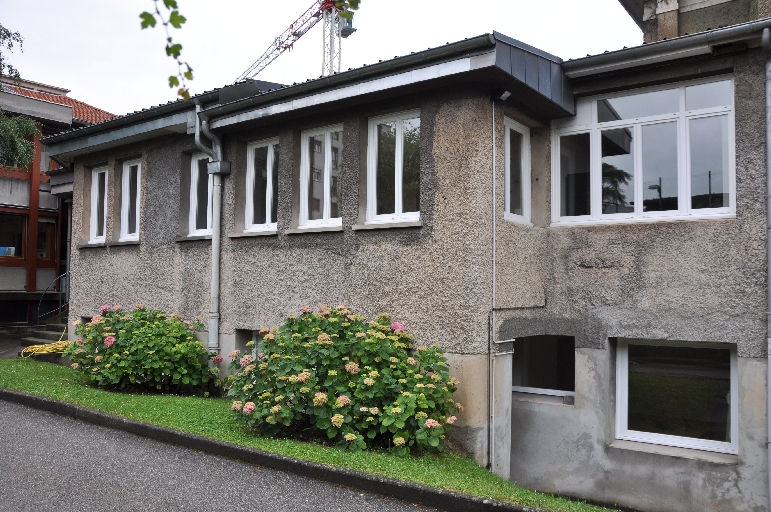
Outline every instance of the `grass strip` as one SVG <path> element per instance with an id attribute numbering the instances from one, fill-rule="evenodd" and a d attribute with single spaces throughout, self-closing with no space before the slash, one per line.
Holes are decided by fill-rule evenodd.
<path id="1" fill-rule="evenodd" d="M 470 459 L 449 453 L 401 458 L 379 451 L 349 452 L 326 446 L 292 440 L 259 437 L 245 429 L 233 417 L 229 409 L 232 400 L 224 398 L 185 397 L 172 395 L 147 395 L 110 392 L 84 385 L 71 369 L 59 365 L 18 358 L 14 359 L 0 359 L 0 387 L 47 397 L 143 422 L 295 458 L 349 469 L 486 498 L 559 512 L 600 512 L 608 509 L 525 489 L 494 475 Z"/>

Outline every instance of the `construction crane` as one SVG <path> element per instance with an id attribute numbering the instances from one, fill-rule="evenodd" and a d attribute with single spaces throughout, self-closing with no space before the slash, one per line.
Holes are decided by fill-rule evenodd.
<path id="1" fill-rule="evenodd" d="M 313 4 L 294 22 L 280 35 L 276 38 L 261 57 L 237 78 L 236 82 L 253 78 L 285 51 L 291 50 L 293 46 L 301 37 L 315 26 L 319 21 L 323 21 L 323 45 L 322 76 L 328 76 L 339 72 L 341 64 L 341 38 L 346 38 L 356 31 L 350 20 L 340 16 L 341 10 L 336 7 L 334 0 L 315 0 Z"/>

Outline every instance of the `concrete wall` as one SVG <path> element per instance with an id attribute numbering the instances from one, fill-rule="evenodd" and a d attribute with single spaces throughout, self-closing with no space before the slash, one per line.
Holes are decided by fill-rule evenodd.
<path id="1" fill-rule="evenodd" d="M 498 220 L 498 288 L 517 287 L 516 291 L 500 291 L 500 307 L 509 309 L 496 312 L 496 340 L 543 334 L 576 336 L 576 404 L 567 406 L 562 398 L 514 393 L 512 408 L 511 480 L 547 492 L 575 495 L 646 510 L 665 511 L 768 510 L 766 454 L 766 300 L 764 110 L 763 63 L 761 52 L 755 50 L 725 60 L 663 67 L 626 77 L 608 77 L 575 87 L 584 94 L 626 82 L 636 87 L 662 80 L 675 80 L 678 73 L 692 78 L 713 69 L 733 70 L 735 83 L 737 218 L 725 220 L 547 228 L 551 197 L 543 183 L 552 182 L 548 133 L 533 129 L 533 203 L 542 213 L 534 214 L 534 229 Z M 614 441 L 615 375 L 614 337 L 735 343 L 739 361 L 739 455 L 733 458 L 695 450 L 674 449 L 639 443 Z M 543 299 L 533 295 L 538 274 L 542 276 Z"/>

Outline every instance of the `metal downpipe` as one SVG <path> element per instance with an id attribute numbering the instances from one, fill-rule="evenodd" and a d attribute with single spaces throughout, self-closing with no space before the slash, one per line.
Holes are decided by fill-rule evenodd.
<path id="1" fill-rule="evenodd" d="M 210 308 L 208 320 L 208 339 L 207 350 L 219 352 L 220 286 L 221 234 L 222 179 L 221 174 L 215 172 L 212 176 L 213 183 L 212 192 L 212 224 L 210 302 Z M 199 102 L 194 100 L 196 107 L 196 119 L 195 142 L 196 146 L 210 157 L 214 162 L 222 162 L 222 148 L 220 138 L 213 134 L 209 128 L 209 121 L 205 116 L 202 120 L 200 115 L 202 108 Z M 201 132 L 213 142 L 211 150 L 201 142 Z"/>
<path id="2" fill-rule="evenodd" d="M 768 474 L 769 509 L 771 510 L 771 29 L 765 27 L 762 32 L 762 45 L 765 55 L 765 94 L 766 163 L 766 197 L 767 219 L 767 351 L 767 452 L 768 462 L 767 466 Z"/>

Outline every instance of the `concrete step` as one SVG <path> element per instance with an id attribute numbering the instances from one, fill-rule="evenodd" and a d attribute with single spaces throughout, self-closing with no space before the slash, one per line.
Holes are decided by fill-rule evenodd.
<path id="1" fill-rule="evenodd" d="M 49 342 L 55 342 L 59 340 L 62 334 L 61 332 L 49 331 L 34 331 L 31 335 L 38 338 L 50 340 Z M 66 334 L 63 338 L 66 339 Z"/>
<path id="2" fill-rule="evenodd" d="M 48 344 L 57 341 L 58 337 L 54 340 L 36 337 L 26 337 L 21 339 L 21 346 L 28 346 L 35 345 Z"/>
<path id="3" fill-rule="evenodd" d="M 60 334 L 67 327 L 67 323 L 50 322 L 46 322 L 45 325 L 46 330 L 51 331 L 58 331 Z"/>

